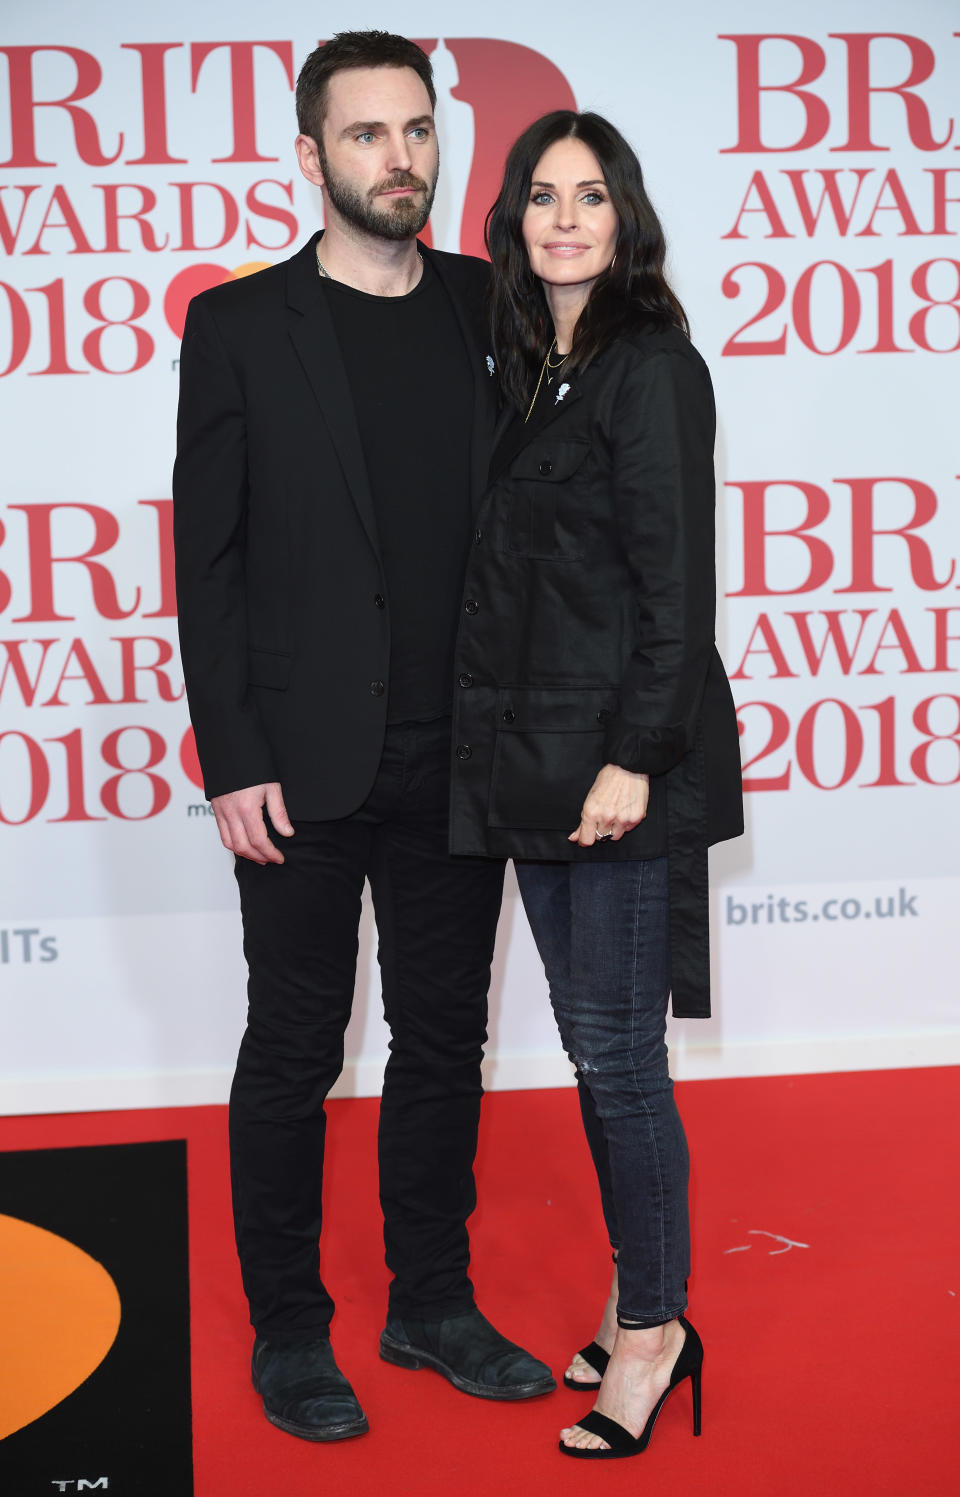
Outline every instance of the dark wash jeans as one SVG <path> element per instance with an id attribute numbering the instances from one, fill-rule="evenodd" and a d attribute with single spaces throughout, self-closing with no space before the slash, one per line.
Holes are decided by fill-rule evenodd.
<path id="1" fill-rule="evenodd" d="M 442 1317 L 473 1305 L 466 1221 L 476 1203 L 473 1169 L 481 1098 L 480 1062 L 486 1034 L 487 991 L 504 874 L 502 862 L 451 858 L 447 851 L 451 723 L 447 720 L 389 728 L 373 791 L 358 812 L 335 822 L 297 822 L 294 838 L 273 837 L 287 860 L 282 867 L 236 859 L 249 977 L 249 1010 L 230 1101 L 231 1164 L 236 1238 L 252 1322 L 259 1336 L 288 1341 L 326 1335 L 335 1305 L 318 1274 L 326 1095 L 343 1068 L 343 1035 L 353 1000 L 362 889 L 369 877 L 377 923 L 384 1009 L 392 1035 L 381 1100 L 378 1154 L 391 1313 Z"/>
<path id="2" fill-rule="evenodd" d="M 588 863 L 516 862 L 521 897 L 548 977 L 551 1000 L 565 1049 L 576 1068 L 582 1118 L 599 1181 L 603 1211 L 611 1244 L 618 1254 L 619 1320 L 648 1326 L 665 1323 L 685 1309 L 689 1267 L 688 1154 L 684 1130 L 674 1100 L 665 1040 L 668 987 L 668 901 L 666 856 L 648 860 Z"/>

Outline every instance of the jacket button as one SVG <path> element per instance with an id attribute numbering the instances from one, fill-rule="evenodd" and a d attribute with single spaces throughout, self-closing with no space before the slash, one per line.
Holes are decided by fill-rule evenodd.
<path id="1" fill-rule="evenodd" d="M 374 597 L 375 606 L 379 609 L 385 609 L 385 599 L 383 595 L 377 592 Z"/>
<path id="2" fill-rule="evenodd" d="M 600 709 L 597 713 L 597 721 L 602 724 L 605 724 L 609 719 L 611 715 L 608 709 Z"/>
<path id="3" fill-rule="evenodd" d="M 483 529 L 477 528 L 474 533 L 474 542 L 478 545 L 482 542 L 483 536 Z"/>
<path id="4" fill-rule="evenodd" d="M 552 473 L 553 467 L 552 462 L 548 459 L 542 459 L 539 464 L 539 473 L 543 476 L 548 476 Z"/>
<path id="5" fill-rule="evenodd" d="M 479 604 L 477 600 L 473 598 L 468 598 L 464 604 L 464 610 L 469 615 L 474 615 L 478 612 Z"/>
<path id="6" fill-rule="evenodd" d="M 385 689 L 384 682 L 377 680 L 370 683 L 370 694 L 376 697 L 380 697 L 384 695 Z"/>
<path id="7" fill-rule="evenodd" d="M 459 744 L 456 748 L 456 757 L 461 760 L 466 760 L 472 757 L 472 750 L 470 746 L 465 744 Z"/>
<path id="8" fill-rule="evenodd" d="M 463 671 L 458 677 L 458 681 L 461 688 L 468 688 L 472 686 L 473 682 L 473 678 L 471 674 Z"/>
<path id="9" fill-rule="evenodd" d="M 502 720 L 504 723 L 511 724 L 516 720 L 516 714 L 512 709 L 508 708 L 502 712 Z"/>

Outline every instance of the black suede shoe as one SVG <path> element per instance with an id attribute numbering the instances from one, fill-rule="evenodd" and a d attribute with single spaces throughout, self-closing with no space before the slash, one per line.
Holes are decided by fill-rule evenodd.
<path id="1" fill-rule="evenodd" d="M 254 1345 L 252 1361 L 253 1386 L 263 1399 L 264 1412 L 271 1423 L 287 1433 L 312 1441 L 337 1441 L 365 1433 L 369 1425 L 348 1381 L 337 1367 L 329 1339 L 323 1338 L 290 1344 L 270 1342 L 257 1338 Z"/>
<path id="2" fill-rule="evenodd" d="M 384 1360 L 409 1369 L 432 1368 L 448 1379 L 456 1388 L 474 1396 L 496 1400 L 511 1401 L 535 1397 L 554 1391 L 556 1383 L 548 1367 L 499 1333 L 475 1306 L 468 1311 L 441 1320 L 389 1317 L 380 1341 L 380 1355 Z"/>

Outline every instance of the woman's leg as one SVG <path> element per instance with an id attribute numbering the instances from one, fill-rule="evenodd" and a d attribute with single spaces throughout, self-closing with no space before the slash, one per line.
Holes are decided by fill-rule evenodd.
<path id="1" fill-rule="evenodd" d="M 590 1096 L 606 1140 L 613 1208 L 620 1238 L 619 1318 L 637 1329 L 620 1331 L 596 1407 L 636 1434 L 666 1383 L 684 1334 L 674 1317 L 685 1307 L 689 1251 L 686 1141 L 672 1094 L 665 1043 L 668 967 L 666 859 L 632 863 L 576 864 L 569 867 L 569 967 L 551 991 L 564 1043 Z M 567 1443 L 601 1444 L 597 1437 L 566 1430 Z M 535 907 L 529 915 L 539 946 L 543 911 Z"/>

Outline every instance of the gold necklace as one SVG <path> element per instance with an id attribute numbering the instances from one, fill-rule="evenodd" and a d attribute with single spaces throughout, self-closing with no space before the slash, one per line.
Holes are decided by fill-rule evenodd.
<path id="1" fill-rule="evenodd" d="M 547 373 L 548 369 L 556 370 L 562 367 L 569 355 L 569 351 L 555 363 L 550 363 L 550 355 L 556 347 L 556 336 L 548 349 L 542 365 L 535 392 L 524 420 L 525 425 L 529 420 L 536 403 L 545 374 L 547 374 L 547 380 L 548 386 L 553 384 L 553 377 Z"/>
<path id="2" fill-rule="evenodd" d="M 320 258 L 319 251 L 319 240 L 316 249 L 316 258 L 318 270 L 321 278 L 334 279 L 323 264 Z M 417 257 L 421 267 L 421 277 L 422 275 L 423 259 L 418 249 Z"/>

